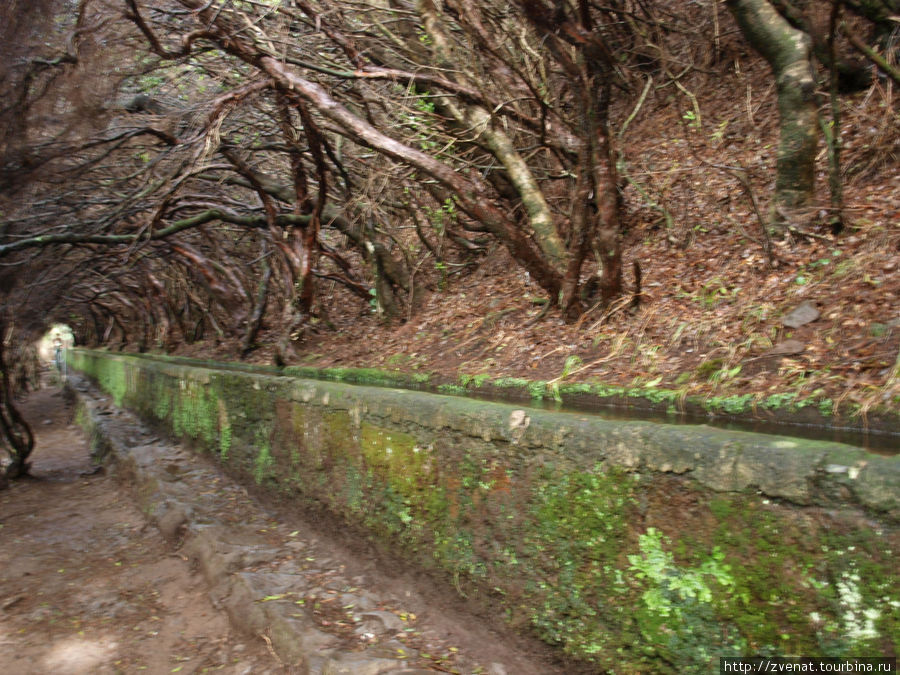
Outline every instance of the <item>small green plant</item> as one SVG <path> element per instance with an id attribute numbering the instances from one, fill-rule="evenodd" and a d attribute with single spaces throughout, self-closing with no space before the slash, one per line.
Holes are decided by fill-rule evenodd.
<path id="1" fill-rule="evenodd" d="M 498 378 L 492 382 L 493 386 L 500 388 L 527 388 L 530 382 L 527 379 L 507 377 L 508 378 Z"/>
<path id="2" fill-rule="evenodd" d="M 683 113 L 682 118 L 686 121 L 691 128 L 699 130 L 702 125 L 700 118 L 693 110 L 688 110 Z"/>
<path id="3" fill-rule="evenodd" d="M 440 280 L 438 285 L 441 292 L 447 291 L 448 282 L 447 265 L 443 261 L 439 261 L 435 263 L 435 269 L 439 272 L 440 276 Z"/>
<path id="4" fill-rule="evenodd" d="M 421 112 L 428 114 L 434 114 L 435 108 L 434 102 L 426 98 L 418 98 L 415 103 L 415 107 Z"/>
<path id="5" fill-rule="evenodd" d="M 729 396 L 713 397 L 704 402 L 704 406 L 707 410 L 714 411 L 722 411 L 728 414 L 735 415 L 743 414 L 751 409 L 754 397 L 753 394 L 744 394 Z"/>
<path id="6" fill-rule="evenodd" d="M 762 402 L 762 406 L 769 409 L 779 409 L 787 407 L 793 408 L 797 398 L 797 394 L 792 392 L 787 393 L 773 394 L 769 396 Z"/>
<path id="7" fill-rule="evenodd" d="M 527 386 L 530 397 L 535 400 L 541 400 L 548 394 L 548 387 L 546 382 L 542 381 L 530 381 Z M 559 397 L 558 391 L 552 391 L 551 393 L 557 400 L 561 400 Z"/>
<path id="8" fill-rule="evenodd" d="M 692 600 L 703 603 L 712 603 L 713 593 L 708 582 L 710 578 L 728 589 L 734 587 L 734 581 L 730 573 L 730 567 L 724 563 L 724 553 L 717 547 L 713 549 L 711 557 L 697 568 L 678 567 L 675 563 L 672 554 L 664 549 L 663 543 L 672 543 L 659 531 L 651 527 L 639 539 L 640 555 L 628 555 L 629 568 L 637 578 L 646 582 L 649 587 L 643 594 L 644 603 L 650 611 L 662 617 L 680 616 L 682 612 L 682 602 Z"/>
<path id="9" fill-rule="evenodd" d="M 473 376 L 472 380 L 472 384 L 476 387 L 480 387 L 484 385 L 484 383 L 491 377 L 487 374 L 482 373 L 477 375 Z"/>
<path id="10" fill-rule="evenodd" d="M 447 225 L 456 223 L 458 216 L 455 204 L 451 197 L 444 200 L 439 208 L 424 207 L 425 212 L 434 231 L 440 236 L 444 234 Z"/>
<path id="11" fill-rule="evenodd" d="M 725 561 L 725 553 L 718 547 L 714 547 L 708 556 L 697 566 L 685 566 L 677 564 L 672 553 L 665 549 L 671 546 L 670 539 L 654 528 L 648 528 L 647 532 L 639 537 L 639 554 L 628 554 L 629 570 L 643 587 L 642 604 L 636 614 L 637 623 L 649 649 L 665 661 L 679 664 L 679 673 L 706 673 L 721 653 L 742 653 L 746 647 L 744 639 L 737 634 L 733 626 L 723 623 L 716 613 L 717 602 L 732 596 L 737 588 L 730 566 Z"/>
<path id="12" fill-rule="evenodd" d="M 715 358 L 703 362 L 696 367 L 694 372 L 697 378 L 703 380 L 709 380 L 713 375 L 721 370 L 724 366 L 724 359 L 720 358 Z"/>
<path id="13" fill-rule="evenodd" d="M 415 356 L 399 352 L 390 356 L 385 362 L 389 367 L 398 368 L 407 365 L 411 365 L 415 360 Z"/>
<path id="14" fill-rule="evenodd" d="M 721 144 L 724 138 L 725 132 L 729 124 L 729 120 L 725 120 L 717 125 L 716 131 L 712 133 L 710 137 L 715 147 Z"/>
<path id="15" fill-rule="evenodd" d="M 470 385 L 475 388 L 480 388 L 490 377 L 490 375 L 483 373 L 474 375 L 466 374 L 459 374 L 459 385 L 467 389 Z"/>
<path id="16" fill-rule="evenodd" d="M 735 298 L 741 289 L 737 287 L 732 288 L 721 278 L 715 277 L 702 285 L 701 289 L 698 292 L 698 299 L 702 306 L 707 309 L 711 309 L 723 302 Z"/>
<path id="17" fill-rule="evenodd" d="M 563 369 L 558 379 L 562 380 L 566 378 L 581 365 L 583 365 L 583 361 L 578 355 L 571 355 L 566 358 Z"/>
<path id="18" fill-rule="evenodd" d="M 730 368 L 724 367 L 712 374 L 710 378 L 710 382 L 717 383 L 736 377 L 740 372 L 743 367 L 739 364 Z"/>

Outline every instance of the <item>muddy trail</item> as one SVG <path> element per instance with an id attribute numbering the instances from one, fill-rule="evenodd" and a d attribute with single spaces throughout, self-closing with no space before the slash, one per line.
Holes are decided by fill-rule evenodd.
<path id="1" fill-rule="evenodd" d="M 197 572 L 172 548 L 138 510 L 126 486 L 118 484 L 108 471 L 91 466 L 87 442 L 72 420 L 72 406 L 58 389 L 43 389 L 31 395 L 21 408 L 37 435 L 31 478 L 13 482 L 0 499 L 0 673 L 188 673 L 218 670 L 235 673 L 280 672 L 277 661 L 262 642 L 232 631 L 224 613 L 214 607 Z"/>
<path id="2" fill-rule="evenodd" d="M 0 494 L 0 673 L 285 673 L 359 674 L 448 672 L 492 675 L 574 673 L 540 645 L 508 633 L 485 616 L 475 616 L 447 590 L 404 566 L 374 553 L 368 545 L 336 533 L 332 524 L 257 501 L 245 488 L 230 481 L 213 463 L 153 435 L 128 414 L 111 407 L 100 394 L 83 386 L 81 396 L 91 397 L 101 416 L 120 431 L 159 466 L 162 457 L 185 495 L 215 495 L 211 515 L 203 515 L 202 537 L 185 536 L 187 514 L 203 510 L 188 503 L 168 510 L 163 517 L 147 517 L 146 488 L 132 472 L 119 469 L 120 461 L 93 467 L 85 434 L 73 421 L 74 402 L 59 389 L 43 388 L 20 405 L 37 436 L 31 478 L 15 482 Z M 235 556 L 235 543 L 214 540 L 216 531 L 243 537 L 243 554 Z M 188 484 L 188 475 L 215 489 L 206 490 Z M 171 494 L 162 500 L 169 506 L 177 501 Z M 235 535 L 241 525 L 251 534 Z M 282 646 L 294 642 L 300 651 Z"/>

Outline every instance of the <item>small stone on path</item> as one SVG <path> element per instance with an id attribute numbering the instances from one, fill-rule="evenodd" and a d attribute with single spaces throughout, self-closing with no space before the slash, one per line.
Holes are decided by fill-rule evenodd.
<path id="1" fill-rule="evenodd" d="M 763 354 L 763 356 L 781 356 L 801 354 L 805 350 L 806 346 L 803 342 L 796 340 L 786 340 L 775 345 Z"/>
<path id="2" fill-rule="evenodd" d="M 782 324 L 790 328 L 798 328 L 814 321 L 819 318 L 820 314 L 818 310 L 811 301 L 804 301 L 783 318 Z"/>

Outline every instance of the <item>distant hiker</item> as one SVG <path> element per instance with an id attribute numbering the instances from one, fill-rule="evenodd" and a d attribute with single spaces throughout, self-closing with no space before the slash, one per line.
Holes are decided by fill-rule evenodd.
<path id="1" fill-rule="evenodd" d="M 64 349 L 64 345 L 61 339 L 58 338 L 54 340 L 55 351 L 54 358 L 54 364 L 59 375 L 61 382 L 65 382 L 67 377 L 66 368 L 66 362 Z"/>

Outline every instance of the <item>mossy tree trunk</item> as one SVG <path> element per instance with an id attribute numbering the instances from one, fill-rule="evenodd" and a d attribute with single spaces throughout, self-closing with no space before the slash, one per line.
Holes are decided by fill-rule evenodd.
<path id="1" fill-rule="evenodd" d="M 771 221 L 779 229 L 783 229 L 792 216 L 797 216 L 812 202 L 815 186 L 815 159 L 818 141 L 818 118 L 815 100 L 815 81 L 810 60 L 811 40 L 807 34 L 792 27 L 767 0 L 727 0 L 727 4 L 746 39 L 768 62 L 776 79 L 780 125 L 780 138 L 778 150 L 776 182 Z"/>
<path id="2" fill-rule="evenodd" d="M 461 106 L 448 100 L 438 102 L 440 109 L 453 119 L 460 128 L 474 130 L 476 140 L 484 144 L 505 169 L 506 177 L 519 196 L 535 241 L 550 265 L 559 272 L 565 269 L 567 262 L 566 247 L 555 224 L 552 212 L 538 181 L 522 155 L 515 146 L 512 139 L 488 110 L 479 105 Z M 450 33 L 442 20 L 442 16 L 434 0 L 417 0 L 416 8 L 422 20 L 422 24 L 431 41 L 431 48 L 440 63 L 459 71 L 461 64 L 465 64 L 467 60 L 456 53 Z M 469 86 L 478 86 L 478 75 L 463 65 L 461 71 L 450 76 Z"/>

